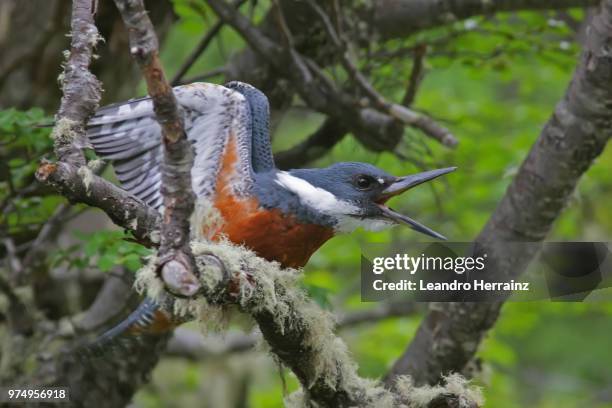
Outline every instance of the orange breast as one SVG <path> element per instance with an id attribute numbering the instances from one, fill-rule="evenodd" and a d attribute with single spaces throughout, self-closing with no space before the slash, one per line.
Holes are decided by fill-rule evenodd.
<path id="1" fill-rule="evenodd" d="M 233 195 L 230 185 L 231 181 L 234 176 L 238 158 L 235 139 L 232 134 L 228 141 L 216 185 L 216 192 L 214 203 L 226 222 L 213 234 L 213 239 L 217 239 L 224 235 L 234 243 L 243 244 L 254 251 L 263 258 L 279 262 L 284 267 L 301 267 L 305 265 L 312 254 L 324 243 L 333 236 L 334 232 L 332 228 L 325 227 L 318 225 L 300 223 L 294 216 L 286 216 L 279 209 L 267 210 L 260 208 L 257 199 L 253 197 L 240 199 Z"/>
<path id="2" fill-rule="evenodd" d="M 227 222 L 221 233 L 225 234 L 233 242 L 243 244 L 265 259 L 277 261 L 284 267 L 301 267 L 305 265 L 312 254 L 334 234 L 332 229 L 310 224 L 301 224 L 293 217 L 286 217 L 278 210 L 267 211 L 262 209 L 251 213 L 242 213 L 247 216 L 241 216 Z M 227 209 L 220 207 L 221 212 L 226 216 Z M 228 212 L 227 216 L 235 216 L 235 212 Z"/>
<path id="3" fill-rule="evenodd" d="M 128 333 L 132 335 L 149 334 L 161 334 L 166 333 L 172 329 L 177 326 L 177 322 L 173 316 L 162 310 L 156 310 L 150 323 L 144 326 L 138 324 L 134 324 L 128 328 Z"/>

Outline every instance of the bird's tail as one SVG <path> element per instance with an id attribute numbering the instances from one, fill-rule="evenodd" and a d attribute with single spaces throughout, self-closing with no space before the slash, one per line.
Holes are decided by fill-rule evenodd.
<path id="1" fill-rule="evenodd" d="M 131 343 L 140 341 L 144 338 L 149 337 L 161 336 L 171 331 L 177 324 L 173 321 L 172 316 L 161 308 L 158 303 L 147 297 L 129 316 L 117 325 L 104 333 L 91 342 L 83 346 L 80 351 L 82 355 L 93 356 L 101 356 L 118 347 L 125 347 Z"/>

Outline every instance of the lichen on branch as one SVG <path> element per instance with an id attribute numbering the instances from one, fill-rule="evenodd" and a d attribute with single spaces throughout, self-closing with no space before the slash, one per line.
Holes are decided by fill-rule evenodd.
<path id="1" fill-rule="evenodd" d="M 70 51 L 66 53 L 67 59 L 63 66 L 63 72 L 60 76 L 63 94 L 53 133 L 55 152 L 59 160 L 81 166 L 85 164 L 85 159 L 82 150 L 86 145 L 85 128 L 85 123 L 98 107 L 102 89 L 99 81 L 88 69 L 93 56 L 93 51 L 97 43 L 102 39 L 94 23 L 94 16 L 91 6 L 91 1 L 73 1 L 71 25 L 71 46 Z"/>
<path id="2" fill-rule="evenodd" d="M 434 402 L 440 406 L 477 407 L 483 403 L 478 390 L 470 386 L 467 381 L 457 375 L 449 377 L 443 386 L 416 388 L 408 377 L 401 377 L 400 384 L 394 391 L 384 388 L 379 382 L 361 378 L 344 341 L 334 334 L 335 323 L 330 314 L 319 307 L 306 294 L 299 284 L 302 272 L 292 269 L 282 269 L 278 263 L 264 260 L 247 248 L 224 241 L 213 243 L 206 241 L 193 241 L 191 245 L 199 270 L 198 274 L 202 288 L 202 296 L 189 299 L 174 299 L 174 313 L 178 316 L 188 316 L 211 325 L 211 317 L 224 315 L 220 311 L 225 305 L 236 305 L 241 311 L 250 315 L 257 324 L 272 354 L 295 374 L 302 386 L 302 390 L 286 399 L 287 404 L 294 406 L 321 406 L 328 407 L 351 406 L 392 407 L 427 407 Z M 157 259 L 150 259 L 149 263 L 137 273 L 136 288 L 162 303 L 167 297 L 164 286 L 156 273 Z"/>

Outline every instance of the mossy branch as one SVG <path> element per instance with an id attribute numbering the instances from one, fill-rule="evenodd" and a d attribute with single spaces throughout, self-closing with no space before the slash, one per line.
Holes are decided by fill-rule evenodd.
<path id="1" fill-rule="evenodd" d="M 60 77 L 63 95 L 56 119 L 56 123 L 53 133 L 55 144 L 55 152 L 59 160 L 79 166 L 85 165 L 85 158 L 81 149 L 85 146 L 84 128 L 86 121 L 94 112 L 98 106 L 101 95 L 101 86 L 99 80 L 87 69 L 92 59 L 94 48 L 101 38 L 94 23 L 94 13 L 90 0 L 75 0 L 72 4 L 71 33 L 71 50 L 66 53 L 67 59 L 64 65 L 64 70 Z"/>
<path id="2" fill-rule="evenodd" d="M 71 50 L 65 52 L 66 58 L 60 78 L 63 94 L 53 130 L 52 135 L 55 153 L 59 161 L 78 168 L 85 168 L 86 162 L 82 149 L 87 145 L 85 131 L 86 122 L 93 115 L 99 104 L 102 89 L 99 81 L 89 70 L 89 66 L 93 57 L 93 51 L 97 43 L 102 40 L 94 23 L 94 16 L 95 10 L 92 9 L 92 2 L 87 0 L 74 0 L 72 4 L 71 27 Z M 45 175 L 50 170 L 49 163 L 43 163 L 36 176 L 44 176 L 38 181 L 47 182 Z"/>
<path id="3" fill-rule="evenodd" d="M 334 322 L 329 313 L 322 310 L 299 288 L 300 273 L 296 270 L 282 269 L 278 263 L 264 260 L 248 249 L 228 242 L 209 243 L 197 241 L 191 244 L 199 271 L 200 282 L 202 287 L 201 296 L 191 299 L 177 299 L 174 303 L 176 315 L 191 315 L 204 321 L 210 319 L 211 310 L 221 305 L 236 305 L 256 321 L 271 352 L 297 376 L 303 390 L 287 398 L 288 405 L 331 407 L 359 406 L 386 407 L 422 407 L 437 406 L 478 407 L 482 402 L 479 392 L 471 387 L 460 376 L 448 377 L 444 386 L 420 388 L 415 388 L 409 378 L 402 376 L 393 392 L 383 387 L 381 383 L 361 378 L 344 342 L 334 334 Z M 156 273 L 157 260 L 153 260 L 138 273 L 136 287 L 154 299 L 165 297 L 164 285 Z"/>

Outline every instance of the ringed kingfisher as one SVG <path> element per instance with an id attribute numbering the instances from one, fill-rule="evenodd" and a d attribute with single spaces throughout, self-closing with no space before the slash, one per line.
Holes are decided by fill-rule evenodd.
<path id="1" fill-rule="evenodd" d="M 174 91 L 184 122 L 184 130 L 194 149 L 194 162 L 191 174 L 193 188 L 198 200 L 210 201 L 224 220 L 214 231 L 202 222 L 195 221 L 198 232 L 215 240 L 223 236 L 235 243 L 244 245 L 265 259 L 278 262 L 284 267 L 303 267 L 315 251 L 335 234 L 349 232 L 359 227 L 369 230 L 380 230 L 395 224 L 402 224 L 434 238 L 445 239 L 442 235 L 385 205 L 387 200 L 418 185 L 455 170 L 451 167 L 400 177 L 393 176 L 370 164 L 354 162 L 342 162 L 323 168 L 282 171 L 275 167 L 269 135 L 269 107 L 267 97 L 252 85 L 234 81 L 223 86 L 206 83 L 196 83 L 175 87 Z M 87 129 L 88 139 L 99 157 L 112 162 L 117 177 L 123 188 L 159 211 L 162 205 L 160 167 L 162 160 L 161 129 L 156 120 L 151 98 L 145 97 L 100 108 L 89 122 Z M 102 347 L 123 334 L 159 333 L 170 330 L 176 324 L 153 300 L 146 300 L 122 322 L 99 337 L 94 343 Z"/>

